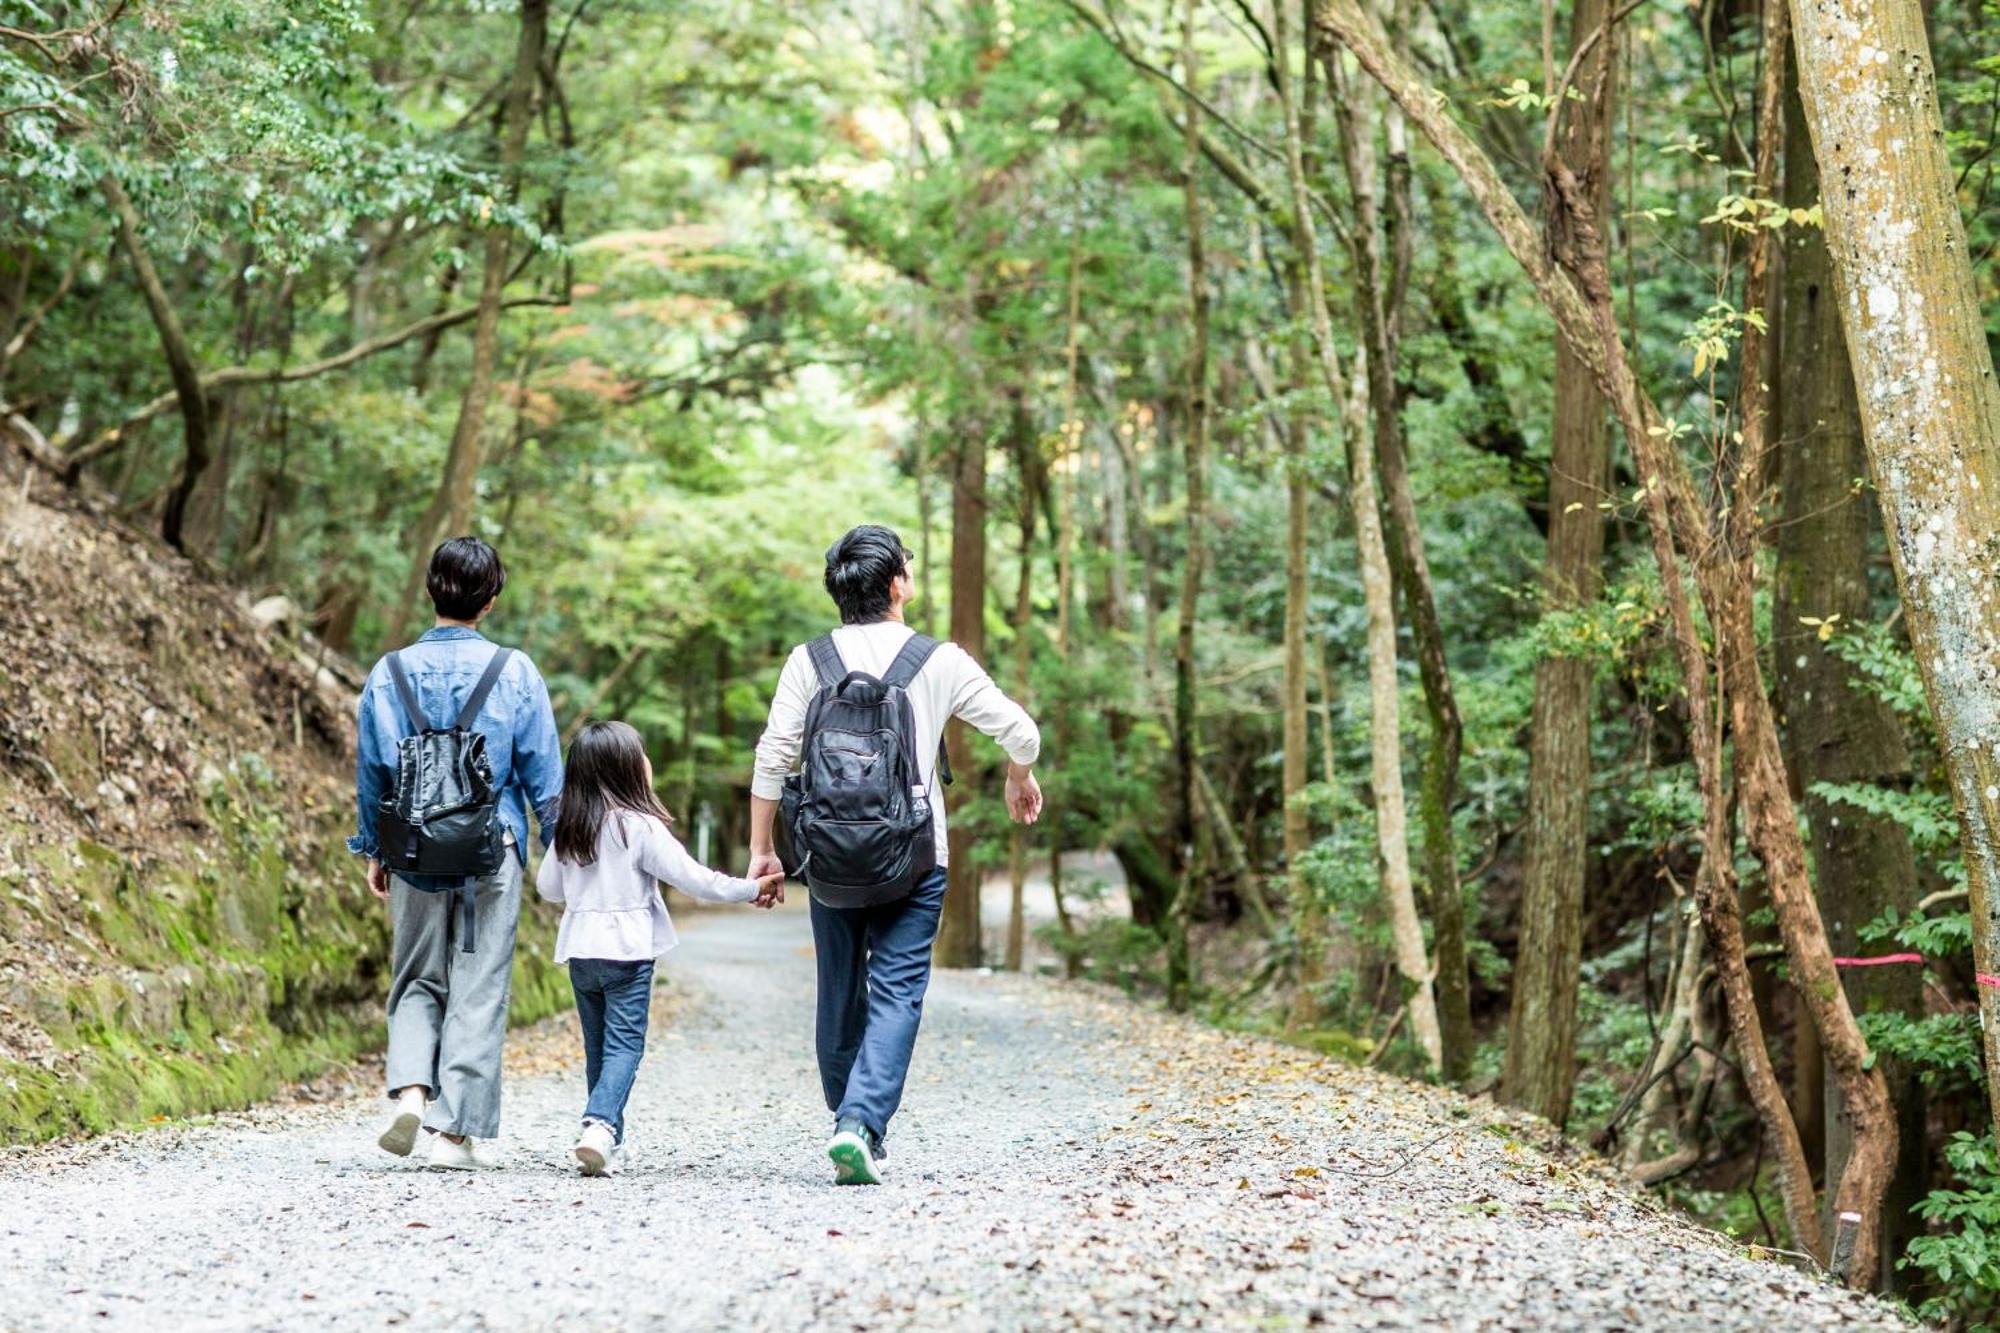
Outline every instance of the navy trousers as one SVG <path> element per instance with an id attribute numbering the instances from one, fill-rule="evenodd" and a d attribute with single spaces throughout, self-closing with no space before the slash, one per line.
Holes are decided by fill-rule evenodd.
<path id="1" fill-rule="evenodd" d="M 911 895 L 898 902 L 870 908 L 835 909 L 813 900 L 810 907 L 816 947 L 818 980 L 816 1048 L 826 1103 L 838 1118 L 855 1117 L 880 1137 L 901 1102 L 931 970 L 932 952 L 946 886 L 946 870 L 941 866 L 921 880 Z"/>

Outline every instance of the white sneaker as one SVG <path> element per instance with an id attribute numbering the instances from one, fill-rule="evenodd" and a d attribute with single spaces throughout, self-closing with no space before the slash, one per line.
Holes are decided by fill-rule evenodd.
<path id="1" fill-rule="evenodd" d="M 473 1141 L 469 1138 L 456 1141 L 439 1132 L 431 1136 L 427 1156 L 427 1165 L 432 1169 L 455 1170 L 477 1170 L 486 1166 L 475 1153 Z"/>
<path id="2" fill-rule="evenodd" d="M 585 1123 L 572 1152 L 581 1165 L 582 1173 L 587 1176 L 605 1176 L 610 1174 L 617 1154 L 617 1146 L 609 1127 L 595 1121 Z"/>
<path id="3" fill-rule="evenodd" d="M 411 1154 L 427 1107 L 427 1100 L 423 1089 L 410 1088 L 404 1090 L 397 1100 L 396 1107 L 389 1124 L 378 1137 L 378 1146 L 392 1155 L 405 1158 Z"/>

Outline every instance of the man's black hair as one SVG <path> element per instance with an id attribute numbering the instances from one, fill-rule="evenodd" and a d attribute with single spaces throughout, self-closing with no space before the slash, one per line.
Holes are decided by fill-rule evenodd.
<path id="1" fill-rule="evenodd" d="M 506 585 L 506 571 L 498 552 L 487 542 L 471 535 L 446 540 L 434 550 L 428 568 L 426 585 L 437 614 L 446 620 L 473 621 Z"/>
<path id="2" fill-rule="evenodd" d="M 852 529 L 827 551 L 824 585 L 840 611 L 843 624 L 879 622 L 887 617 L 891 606 L 891 586 L 894 579 L 905 572 L 910 556 L 893 529 L 869 523 Z"/>

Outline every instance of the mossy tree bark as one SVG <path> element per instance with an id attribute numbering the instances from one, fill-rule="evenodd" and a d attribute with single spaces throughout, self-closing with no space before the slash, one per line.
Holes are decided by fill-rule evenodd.
<path id="1" fill-rule="evenodd" d="M 1827 241 L 1866 443 L 1910 630 L 1963 827 L 1976 971 L 1984 978 L 2000 970 L 2000 906 L 1993 900 L 2000 864 L 2000 606 L 1990 588 L 2000 567 L 2000 397 L 1948 161 L 1922 7 L 1917 0 L 1817 0 L 1792 5 L 1803 115 L 1820 169 Z M 2000 988 L 1977 986 L 1991 1113 L 2000 1126 Z"/>
<path id="2" fill-rule="evenodd" d="M 1776 534 L 1777 566 L 1773 617 L 1777 684 L 1790 766 L 1802 794 L 1822 913 L 1834 948 L 1844 953 L 1861 952 L 1860 926 L 1890 907 L 1907 912 L 1916 902 L 1917 869 L 1907 833 L 1894 820 L 1815 795 L 1815 783 L 1907 784 L 1912 764 L 1898 721 L 1885 703 L 1859 686 L 1852 668 L 1827 650 L 1805 618 L 1844 628 L 1865 623 L 1870 616 L 1869 547 L 1875 520 L 1863 488 L 1869 464 L 1822 231 L 1797 227 L 1786 231 L 1779 340 L 1785 373 L 1774 395 L 1773 435 L 1778 442 L 1783 517 Z M 1916 1228 L 1912 1208 L 1924 1191 L 1924 1092 L 1906 1063 L 1886 1055 L 1881 1061 L 1901 1132 L 1901 1152 L 1886 1207 L 1882 1283 L 1889 1286 L 1895 1260 Z M 1843 978 L 1850 1001 L 1860 1011 L 1923 1016 L 1923 976 L 1919 969 L 1885 967 L 1850 970 Z M 1820 200 L 1820 181 L 1795 87 L 1788 100 L 1784 203 L 1806 209 Z M 1852 1151 L 1838 1083 L 1823 1079 L 1826 1179 L 1838 1180 Z"/>

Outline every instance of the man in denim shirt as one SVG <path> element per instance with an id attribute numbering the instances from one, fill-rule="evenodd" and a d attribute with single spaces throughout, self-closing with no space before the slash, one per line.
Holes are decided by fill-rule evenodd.
<path id="1" fill-rule="evenodd" d="M 495 1137 L 499 1128 L 501 1060 L 527 841 L 526 805 L 533 804 L 545 846 L 554 825 L 563 780 L 559 740 L 544 680 L 526 655 L 512 652 L 472 727 L 484 735 L 510 854 L 498 871 L 470 882 L 391 875 L 376 856 L 377 807 L 395 783 L 398 741 L 427 727 L 450 727 L 497 649 L 477 629 L 505 585 L 505 569 L 495 549 L 475 537 L 460 537 L 441 543 L 431 558 L 426 583 L 438 617 L 434 628 L 398 654 L 425 717 L 408 718 L 384 659 L 371 673 L 358 704 L 357 832 L 349 849 L 368 858 L 368 887 L 390 904 L 394 939 L 388 1009 L 387 1088 L 397 1107 L 379 1145 L 399 1157 L 411 1153 L 420 1126 L 433 1132 L 427 1156 L 431 1166 L 460 1169 L 477 1167 L 470 1139 Z M 473 900 L 473 932 L 466 938 L 455 905 L 468 890 Z"/>

